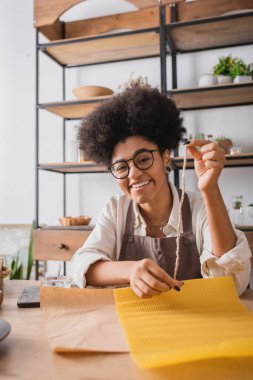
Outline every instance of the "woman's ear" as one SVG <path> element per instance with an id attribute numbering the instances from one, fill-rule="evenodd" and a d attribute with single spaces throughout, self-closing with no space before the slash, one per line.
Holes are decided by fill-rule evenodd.
<path id="1" fill-rule="evenodd" d="M 162 157 L 163 155 L 163 160 L 165 168 L 170 167 L 171 165 L 171 160 L 170 151 L 167 149 L 166 149 L 163 154 Z"/>

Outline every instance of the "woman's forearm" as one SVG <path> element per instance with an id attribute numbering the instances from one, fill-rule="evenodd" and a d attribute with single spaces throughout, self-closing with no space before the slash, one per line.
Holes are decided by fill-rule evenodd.
<path id="1" fill-rule="evenodd" d="M 87 285 L 96 286 L 110 286 L 124 284 L 129 284 L 129 274 L 134 262 L 130 261 L 120 261 L 116 262 L 108 261 L 98 261 L 90 266 L 86 274 L 86 279 Z"/>
<path id="2" fill-rule="evenodd" d="M 144 298 L 159 294 L 162 292 L 172 289 L 179 291 L 183 283 L 180 281 L 174 279 L 170 276 L 151 259 L 146 258 L 141 260 L 133 261 L 121 261 L 117 262 L 99 261 L 90 266 L 90 267 L 86 274 L 87 285 L 98 286 L 104 286 L 129 284 L 134 292 L 140 297 L 144 297 Z"/>
<path id="3" fill-rule="evenodd" d="M 213 254 L 217 256 L 221 256 L 225 253 L 235 247 L 236 241 L 236 236 L 231 223 L 221 194 L 218 185 L 208 191 L 202 192 L 207 214 L 207 218 L 211 236 Z"/>

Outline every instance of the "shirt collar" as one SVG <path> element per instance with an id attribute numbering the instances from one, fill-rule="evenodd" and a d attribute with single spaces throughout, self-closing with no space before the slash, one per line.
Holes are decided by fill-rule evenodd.
<path id="1" fill-rule="evenodd" d="M 168 222 L 167 226 L 165 228 L 168 226 L 172 227 L 176 232 L 178 224 L 179 217 L 178 213 L 179 207 L 179 197 L 178 192 L 175 186 L 170 182 L 169 181 L 169 185 L 172 192 L 173 202 L 172 209 Z M 135 215 L 134 228 L 137 228 L 143 224 L 144 224 L 146 228 L 146 223 L 141 214 L 137 203 L 135 201 L 134 204 L 134 213 Z"/>

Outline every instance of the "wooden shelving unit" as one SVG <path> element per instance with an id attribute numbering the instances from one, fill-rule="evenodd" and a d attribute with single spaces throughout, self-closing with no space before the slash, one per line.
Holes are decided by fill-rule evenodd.
<path id="1" fill-rule="evenodd" d="M 253 166 L 253 153 L 243 153 L 239 155 L 226 155 L 226 162 L 225 167 L 242 167 Z M 172 168 L 175 169 L 182 169 L 183 165 L 183 157 L 173 157 L 172 160 Z M 194 159 L 192 158 L 187 158 L 187 169 L 193 169 L 194 167 Z"/>
<path id="2" fill-rule="evenodd" d="M 199 88 L 185 89 L 177 89 L 169 91 L 168 94 L 173 97 L 178 107 L 184 110 L 192 110 L 212 108 L 235 106 L 248 105 L 253 104 L 253 81 L 248 83 L 240 84 L 234 84 L 218 85 L 210 87 Z"/>
<path id="3" fill-rule="evenodd" d="M 65 158 L 65 142 L 67 121 L 84 118 L 102 102 L 110 98 L 110 96 L 81 100 L 66 100 L 66 69 L 75 67 L 155 57 L 160 58 L 161 90 L 167 91 L 166 55 L 171 55 L 172 90 L 167 92 L 182 110 L 193 110 L 253 104 L 253 83 L 224 85 L 204 88 L 177 89 L 177 54 L 234 46 L 253 44 L 253 0 L 215 0 L 186 2 L 182 0 L 164 0 L 160 3 L 156 0 L 127 0 L 137 7 L 137 11 L 121 14 L 68 22 L 61 21 L 59 17 L 72 6 L 81 2 L 81 0 L 34 0 L 35 4 L 36 50 L 36 210 L 35 220 L 37 229 L 39 226 L 39 172 L 44 171 L 59 173 L 63 176 L 63 215 L 66 215 L 66 175 L 85 173 L 108 173 L 108 168 L 90 162 L 80 163 L 39 163 L 39 114 L 42 109 L 59 116 L 63 119 L 63 162 Z M 74 227 L 46 226 L 35 231 L 36 260 L 56 259 L 69 260 L 76 249 L 80 247 L 94 226 Z M 62 101 L 40 104 L 39 99 L 39 59 L 41 51 L 62 67 Z M 253 166 L 253 153 L 245 153 L 235 156 L 227 155 L 226 167 Z M 175 184 L 179 185 L 179 172 L 183 164 L 183 157 L 173 157 L 172 162 Z M 40 43 L 39 33 L 42 33 L 49 41 Z M 193 159 L 189 158 L 187 162 L 187 169 L 193 168 Z M 36 276 L 38 276 L 38 265 L 36 265 Z"/>

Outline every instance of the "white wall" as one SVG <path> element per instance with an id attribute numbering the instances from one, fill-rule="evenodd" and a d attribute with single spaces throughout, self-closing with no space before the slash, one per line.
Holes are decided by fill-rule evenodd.
<path id="1" fill-rule="evenodd" d="M 35 32 L 33 28 L 33 0 L 0 0 L 0 45 L 1 49 L 0 72 L 0 223 L 30 223 L 34 216 L 35 182 L 34 176 L 35 130 Z M 190 132 L 202 132 L 217 135 L 227 135 L 240 144 L 245 152 L 253 150 L 252 126 L 253 114 L 253 106 L 185 112 L 185 125 Z M 133 71 L 136 75 L 147 75 L 152 85 L 158 85 L 160 80 L 160 68 L 158 59 L 143 60 L 92 66 L 80 69 L 69 69 L 67 73 L 67 99 L 74 99 L 70 89 L 78 85 L 85 84 L 104 85 L 116 90 L 119 84 L 127 80 Z M 90 174 L 86 175 L 69 175 L 67 183 L 67 215 L 90 214 L 95 222 L 99 210 L 109 196 L 118 191 L 113 179 L 109 174 Z M 180 87 L 196 86 L 199 76 L 209 71 L 219 56 L 230 52 L 249 61 L 253 61 L 252 46 L 236 48 L 223 49 L 192 54 L 185 54 L 178 57 L 178 81 Z M 62 175 L 52 173 L 40 173 L 40 223 L 57 224 L 57 218 L 62 214 Z M 56 116 L 40 111 L 40 162 L 56 162 L 62 160 L 62 120 Z M 253 181 L 252 168 L 225 169 L 220 180 L 221 188 L 228 206 L 230 206 L 232 194 L 244 194 L 245 205 L 253 201 Z M 41 54 L 41 83 L 40 102 L 59 100 L 61 96 L 61 68 Z M 132 5 L 116 0 L 89 0 L 68 12 L 71 19 L 84 16 L 90 17 L 135 9 Z M 187 172 L 187 189 L 192 190 L 197 189 L 193 170 Z M 68 127 L 68 138 L 74 137 L 76 122 L 69 122 Z M 170 57 L 168 57 L 168 88 L 171 84 L 170 71 Z"/>
<path id="2" fill-rule="evenodd" d="M 0 7 L 0 180 L 0 223 L 30 223 L 34 215 L 34 116 L 35 97 L 34 43 L 34 32 L 32 24 L 33 16 L 32 0 L 19 1 L 11 0 L 0 0 Z"/>

